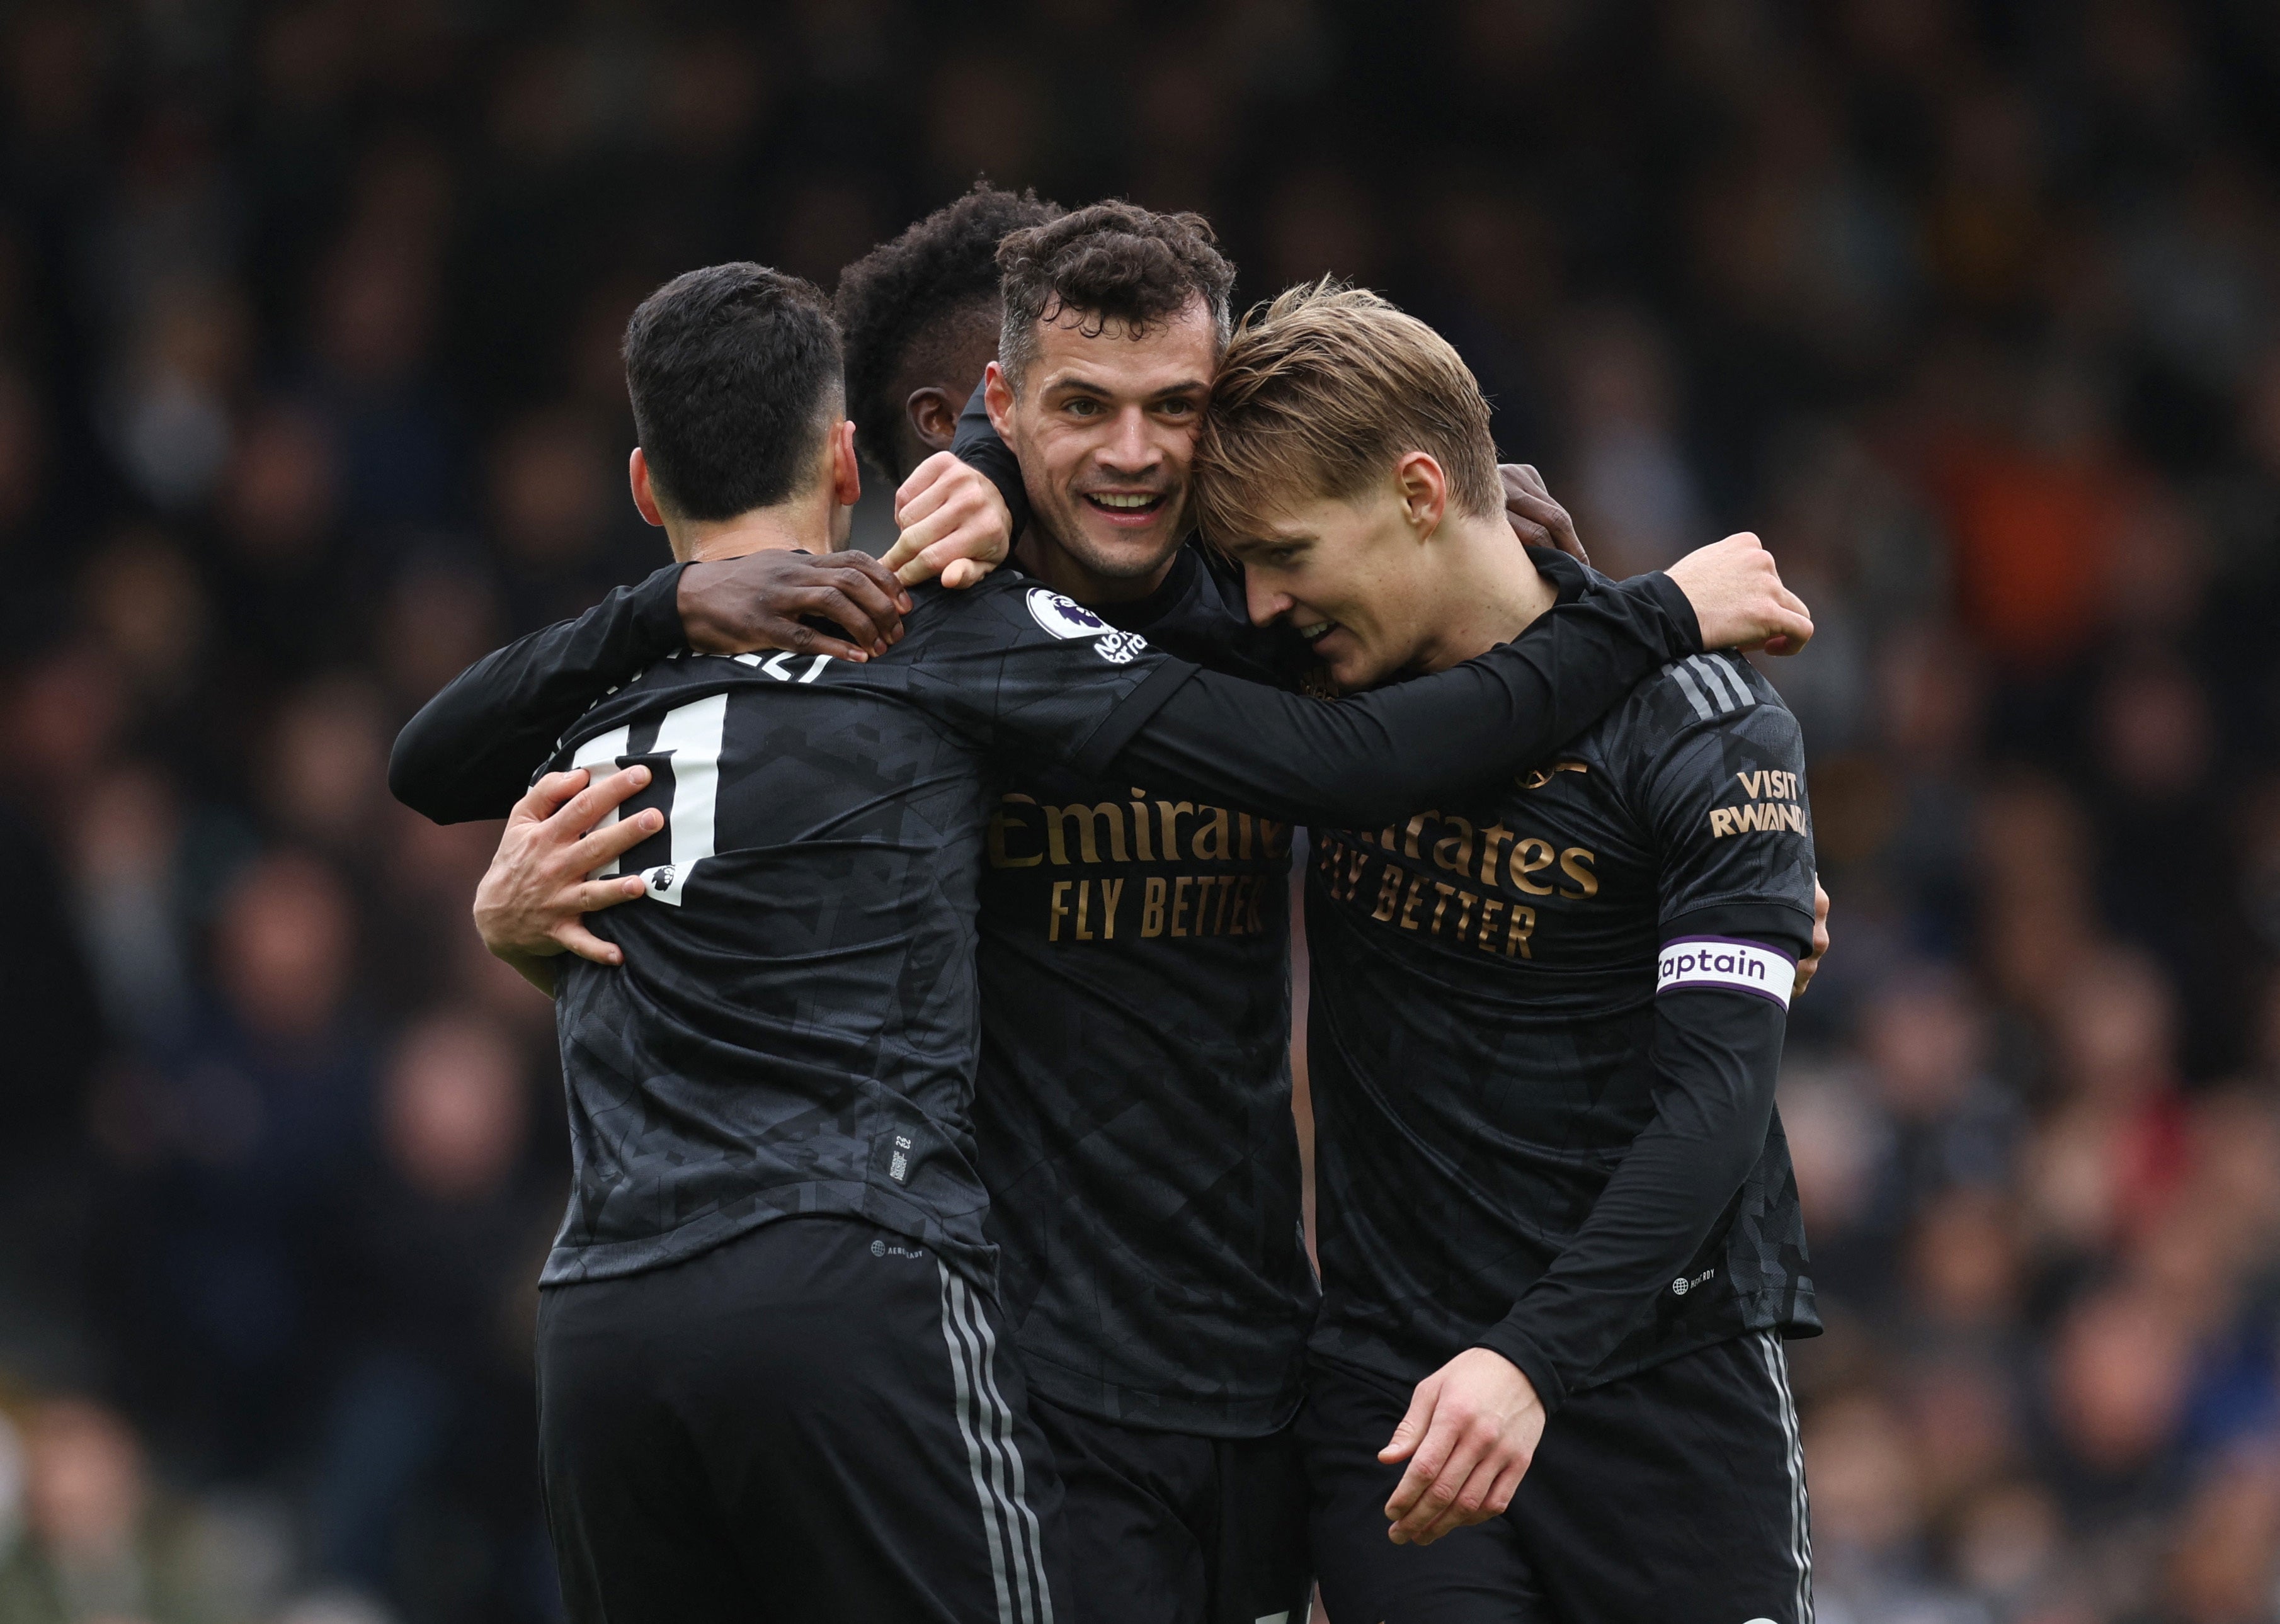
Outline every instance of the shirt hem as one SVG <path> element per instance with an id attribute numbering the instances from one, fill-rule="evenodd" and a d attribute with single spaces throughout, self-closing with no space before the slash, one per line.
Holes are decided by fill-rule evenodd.
<path id="1" fill-rule="evenodd" d="M 1564 1401 L 1598 1387 L 1644 1373 L 1672 1359 L 1740 1337 L 1773 1330 L 1788 1341 L 1820 1335 L 1823 1329 L 1812 1291 L 1779 1288 L 1729 1298 L 1738 1315 L 1700 1328 L 1699 1334 L 1674 1337 L 1642 1353 L 1607 1363 L 1566 1386 Z M 1378 1344 L 1388 1356 L 1382 1364 L 1352 1349 L 1325 1347 L 1319 1339 L 1309 1343 L 1308 1357 L 1345 1373 L 1381 1383 L 1414 1384 L 1467 1348 L 1483 1347 L 1504 1352 L 1484 1340 L 1496 1328 L 1489 1326 L 1433 1360 L 1411 1362 Z"/>
<path id="2" fill-rule="evenodd" d="M 856 1217 L 933 1249 L 972 1283 L 995 1296 L 997 1287 L 995 1247 L 951 1235 L 939 1220 L 862 1184 L 818 1182 L 776 1187 L 769 1194 L 796 1198 L 796 1207 L 776 1207 L 731 1216 L 715 1212 L 659 1235 L 629 1240 L 575 1244 L 558 1242 L 547 1258 L 537 1283 L 545 1288 L 626 1277 L 687 1261 L 771 1223 L 810 1216 Z"/>

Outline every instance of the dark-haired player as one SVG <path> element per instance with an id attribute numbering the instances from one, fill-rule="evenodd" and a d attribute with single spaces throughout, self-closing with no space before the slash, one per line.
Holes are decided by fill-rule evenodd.
<path id="1" fill-rule="evenodd" d="M 453 820 L 499 816 L 525 792 L 533 767 L 597 691 L 682 643 L 707 652 L 785 651 L 861 659 L 883 651 L 897 637 L 910 601 L 890 569 L 865 553 L 845 550 L 824 555 L 771 550 L 666 567 L 613 594 L 584 616 L 545 629 L 479 664 L 426 709 L 398 750 L 390 788 L 430 816 Z M 833 302 L 844 342 L 849 411 L 864 458 L 897 482 L 953 443 L 959 410 L 995 354 L 1001 312 L 996 248 L 1006 233 L 1058 217 L 1059 206 L 981 183 L 845 268 Z M 919 545 L 948 537 L 942 560 L 915 580 L 943 574 L 945 585 L 963 587 L 984 574 L 987 566 L 951 558 L 974 529 L 992 530 L 986 506 L 1004 507 L 990 485 L 976 482 L 914 490 L 909 534 Z M 585 947 L 595 940 L 566 921 L 564 933 Z M 820 621 L 836 622 L 844 640 L 821 629 Z"/>
<path id="2" fill-rule="evenodd" d="M 1804 1479 L 1780 1340 L 1819 1330 L 1791 1164 L 1773 1100 L 1791 984 L 1814 934 L 1814 858 L 1799 727 L 1769 684 L 1730 653 L 1675 661 L 1537 768 L 1369 828 L 1317 833 L 1307 895 L 1320 1246 L 1326 1292 L 1302 1421 L 1321 1585 L 1332 1617 L 1401 1624 L 1811 1624 Z M 1297 289 L 1248 320 L 1227 352 L 1198 454 L 1203 524 L 1244 561 L 1254 618 L 1298 626 L 1347 690 L 1449 666 L 1514 635 L 1583 572 L 1548 553 L 1516 558 L 1500 524 L 1487 408 L 1462 361 L 1431 330 L 1365 291 Z"/>

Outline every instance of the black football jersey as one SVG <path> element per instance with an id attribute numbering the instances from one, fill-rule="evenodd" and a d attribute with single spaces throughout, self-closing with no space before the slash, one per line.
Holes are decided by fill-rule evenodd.
<path id="1" fill-rule="evenodd" d="M 1291 685 L 1306 659 L 1298 640 L 1244 619 L 1240 577 L 1191 545 L 1150 598 L 1091 613 L 1008 572 L 991 581 L 998 620 L 967 625 L 1029 649 L 1000 676 L 976 642 L 947 642 L 959 595 L 925 591 L 903 643 L 868 666 L 820 666 L 806 657 L 738 657 L 742 679 L 680 649 L 674 570 L 477 663 L 420 712 L 397 743 L 390 783 L 406 802 L 439 819 L 498 815 L 528 781 L 534 735 L 568 741 L 553 759 L 605 764 L 680 748 L 632 726 L 634 689 L 612 693 L 609 710 L 573 720 L 596 689 L 647 664 L 645 681 L 744 682 L 834 698 L 842 711 L 769 732 L 797 774 L 777 781 L 836 806 L 835 774 L 887 796 L 908 776 L 871 759 L 905 750 L 924 711 L 968 743 L 983 718 L 964 688 L 1044 672 L 1005 721 L 1022 746 L 989 750 L 990 785 L 971 842 L 953 838 L 947 777 L 928 790 L 936 870 L 980 873 L 944 887 L 948 912 L 978 904 L 981 1057 L 971 1142 L 946 1128 L 988 1188 L 1006 1308 L 1040 1391 L 1085 1412 L 1176 1430 L 1245 1436 L 1274 1429 L 1290 1413 L 1315 1293 L 1299 1232 L 1299 1170 L 1287 1092 L 1289 821 L 1383 817 L 1417 802 L 1416 784 L 1469 782 L 1491 758 L 1516 766 L 1580 731 L 1661 661 L 1696 645 L 1691 608 L 1666 576 L 1586 594 L 1577 571 L 1555 610 L 1514 643 L 1456 670 L 1329 706 L 1252 684 Z M 666 1085 L 620 1056 L 623 1148 L 582 1128 L 582 1175 L 565 1241 L 583 1234 L 582 1211 L 629 1202 L 643 1181 L 611 1169 L 656 1119 L 664 1218 L 699 1208 L 686 1251 L 814 1198 L 790 1178 L 774 1197 L 718 1166 L 736 1132 L 767 1132 L 781 1107 L 799 1133 L 832 1117 L 793 1098 L 738 1109 L 706 1128 L 716 1192 L 674 1135 L 679 1109 L 634 1108 Z M 1072 760 L 1068 727 L 1102 697 L 1046 692 L 1061 674 L 1083 691 L 1108 653 L 1152 673 Z M 682 977 L 727 970 L 715 993 L 687 995 L 708 1019 L 729 1015 L 748 989 L 810 973 L 805 961 L 734 971 L 727 937 Z M 782 1029 L 798 1045 L 838 1028 L 821 1007 L 864 987 L 816 981 L 815 1012 Z M 950 1041 L 932 1004 L 918 1004 L 935 1063 L 929 1097 L 945 1103 Z M 887 1058 L 900 1059 L 892 1001 L 851 1021 Z M 830 844 L 775 851 L 783 863 L 844 865 L 865 855 Z M 612 1255 L 614 1268 L 680 1254 L 647 1243 Z M 851 1091 L 861 1055 L 842 1044 L 833 1090 Z M 731 1049 L 777 1041 L 766 1023 L 742 1028 Z M 981 774 L 980 760 L 940 743 L 941 758 Z M 658 935 L 650 931 L 627 955 L 635 966 Z M 626 1005 L 588 1025 L 623 1026 Z M 905 1197 L 871 1182 L 865 1201 Z M 638 871 L 674 866 L 645 850 Z M 608 935 L 626 907 L 594 918 Z M 882 829 L 890 809 L 863 801 Z"/>
<path id="2" fill-rule="evenodd" d="M 1547 1396 L 1608 1380 L 1749 1329 L 1817 1329 L 1794 1177 L 1770 1094 L 1780 1036 L 1775 1017 L 1751 1138 L 1691 1228 L 1589 1222 L 1615 1173 L 1680 1088 L 1666 1045 L 1670 994 L 1755 992 L 1785 1008 L 1793 964 L 1810 941 L 1814 868 L 1799 728 L 1774 690 L 1746 662 L 1731 654 L 1691 657 L 1668 666 L 1537 770 L 1376 829 L 1315 832 L 1306 893 L 1313 984 L 1309 1056 L 1317 1137 L 1319 1242 L 1326 1297 L 1312 1345 L 1321 1356 L 1404 1382 L 1420 1379 L 1471 1344 L 1508 1350 Z"/>
<path id="3" fill-rule="evenodd" d="M 1085 1414 L 1186 1432 L 1250 1436 L 1278 1428 L 1294 1410 L 1317 1293 L 1301 1230 L 1301 1173 L 1290 1097 L 1289 824 L 1167 788 L 1075 770 L 1038 755 L 1014 764 L 990 819 L 981 890 L 982 1051 L 975 1112 L 1005 1309 L 1034 1389 Z M 1097 612 L 1182 658 L 1259 681 L 1295 681 L 1306 659 L 1301 641 L 1248 623 L 1240 581 L 1191 543 L 1150 598 Z"/>
<path id="4" fill-rule="evenodd" d="M 992 1279 L 971 1105 L 979 1006 L 975 966 L 975 897 L 999 752 L 1013 735 L 1071 754 L 1094 743 L 1105 761 L 1150 704 L 1132 697 L 1166 663 L 1135 637 L 1084 620 L 1073 605 L 1010 574 L 959 594 L 925 589 L 902 643 L 868 665 L 791 655 L 677 655 L 652 664 L 591 708 L 565 738 L 554 767 L 649 764 L 654 781 L 621 813 L 661 806 L 667 824 L 610 870 L 644 876 L 648 894 L 589 921 L 626 951 L 620 968 L 566 957 L 558 989 L 558 1024 L 574 1148 L 574 1195 L 543 1277 L 548 1284 L 630 1273 L 674 1261 L 771 1220 L 814 1212 L 858 1215 L 937 1250 L 985 1284 Z"/>

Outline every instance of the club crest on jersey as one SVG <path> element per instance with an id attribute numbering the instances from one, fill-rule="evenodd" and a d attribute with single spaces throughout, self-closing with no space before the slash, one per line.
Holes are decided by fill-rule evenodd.
<path id="1" fill-rule="evenodd" d="M 1100 636 L 1113 630 L 1104 620 L 1067 596 L 1041 588 L 1031 589 L 1026 596 L 1028 610 L 1040 627 L 1056 638 L 1069 639 Z"/>

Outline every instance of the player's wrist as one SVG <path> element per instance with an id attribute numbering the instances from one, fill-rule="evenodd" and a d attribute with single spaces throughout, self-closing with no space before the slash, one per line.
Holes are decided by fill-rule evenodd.
<path id="1" fill-rule="evenodd" d="M 1667 627 L 1666 658 L 1675 660 L 1705 651 L 1702 625 L 1695 605 L 1683 589 L 1668 573 L 1658 571 L 1624 581 L 1621 588 L 1637 590 L 1647 597 L 1658 609 Z"/>
<path id="2" fill-rule="evenodd" d="M 1468 1351 L 1493 1355 L 1523 1383 L 1534 1402 L 1549 1416 L 1566 1401 L 1567 1390 L 1548 1358 L 1529 1335 L 1506 1322 L 1488 1328 Z"/>

